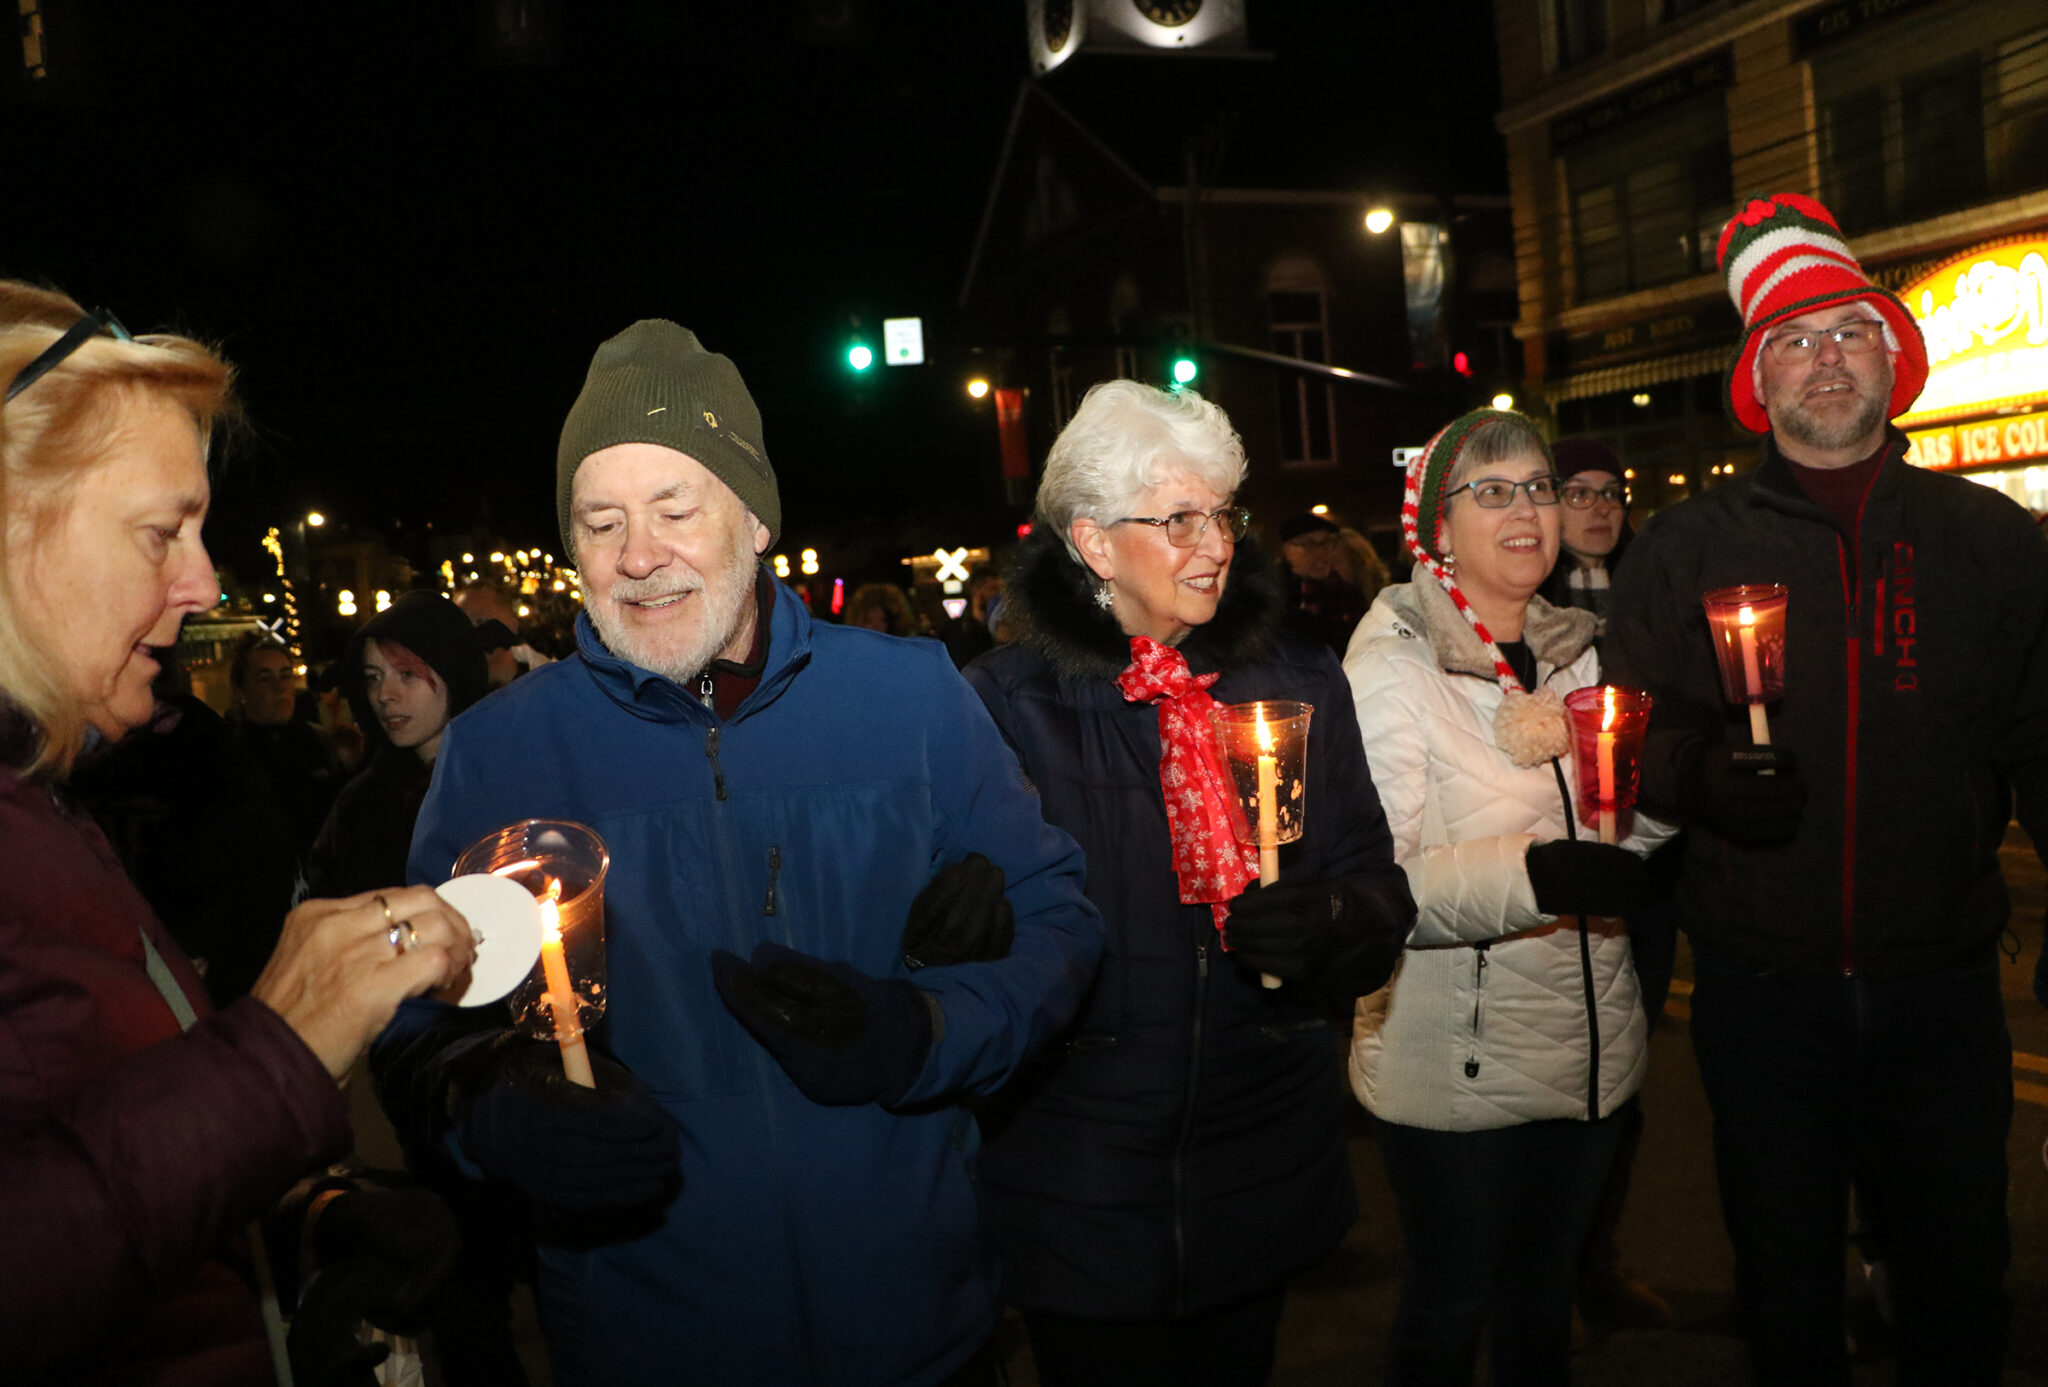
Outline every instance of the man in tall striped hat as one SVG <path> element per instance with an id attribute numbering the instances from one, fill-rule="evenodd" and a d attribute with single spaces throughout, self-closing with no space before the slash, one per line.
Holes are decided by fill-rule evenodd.
<path id="1" fill-rule="evenodd" d="M 1907 438 L 1888 421 L 1908 408 L 1927 381 L 1927 348 L 1906 307 L 1868 280 L 1824 206 L 1793 193 L 1749 200 L 1722 232 L 1719 259 L 1744 325 L 1726 387 L 1733 417 L 1763 437 L 1755 469 L 1652 518 L 1616 580 L 1607 650 L 1612 678 L 1649 689 L 1656 700 L 1642 780 L 1645 805 L 1690 825 L 1678 907 L 1696 962 L 1692 1036 L 1715 1122 L 1717 1170 L 1749 1339 L 1760 1382 L 1847 1387 L 1842 1263 L 1850 1189 L 1891 1270 L 1900 1383 L 1997 1383 L 2007 1327 L 2006 1145 L 2013 1099 L 1997 944 L 2010 912 L 1997 852 L 2014 807 L 2039 848 L 2048 846 L 2048 545 L 2021 508 L 1994 490 L 1906 464 Z M 1734 584 L 1786 586 L 1784 696 L 1768 706 L 1769 745 L 1754 745 L 1746 709 L 1725 700 L 1701 595 Z"/>

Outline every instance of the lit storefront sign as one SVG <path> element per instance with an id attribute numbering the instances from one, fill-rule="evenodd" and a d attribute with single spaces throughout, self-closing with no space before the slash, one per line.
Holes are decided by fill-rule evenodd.
<path id="1" fill-rule="evenodd" d="M 1916 465 L 1943 471 L 2014 463 L 2048 458 L 2048 410 L 1954 426 L 1907 431 L 1911 444 L 1906 460 Z"/>
<path id="2" fill-rule="evenodd" d="M 1927 343 L 1930 367 L 1929 382 L 1911 410 L 1896 421 L 1905 429 L 1999 413 L 2007 415 L 2048 403 L 2048 239 L 2031 239 L 1980 248 L 1903 287 L 1900 297 L 1919 322 Z M 2035 451 L 2011 452 L 2036 446 L 2040 432 L 2037 424 L 2010 434 L 1957 429 L 1954 444 L 1957 468 L 2043 454 Z"/>

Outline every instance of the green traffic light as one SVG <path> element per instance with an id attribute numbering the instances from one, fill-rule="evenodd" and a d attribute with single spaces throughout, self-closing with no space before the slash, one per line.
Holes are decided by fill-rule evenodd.
<path id="1" fill-rule="evenodd" d="M 847 361 L 850 368 L 857 372 L 863 372 L 869 369 L 873 363 L 874 355 L 871 349 L 864 344 L 856 343 L 847 351 Z"/>
<path id="2" fill-rule="evenodd" d="M 1171 373 L 1174 384 L 1178 386 L 1185 386 L 1193 382 L 1198 373 L 1197 363 L 1189 357 L 1179 357 L 1172 364 Z"/>

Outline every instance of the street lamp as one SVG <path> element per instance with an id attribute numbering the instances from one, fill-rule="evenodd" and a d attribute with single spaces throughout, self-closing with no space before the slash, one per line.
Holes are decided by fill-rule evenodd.
<path id="1" fill-rule="evenodd" d="M 966 389 L 971 398 L 978 400 L 985 398 L 989 394 L 990 384 L 986 379 L 976 378 L 968 383 Z"/>
<path id="2" fill-rule="evenodd" d="M 1515 400 L 1511 393 L 1503 392 L 1495 395 L 1491 402 L 1493 408 L 1503 411 L 1513 410 L 1515 406 Z"/>
<path id="3" fill-rule="evenodd" d="M 1386 207 L 1378 207 L 1368 211 L 1364 219 L 1365 230 L 1376 236 L 1385 233 L 1395 222 L 1395 213 Z"/>

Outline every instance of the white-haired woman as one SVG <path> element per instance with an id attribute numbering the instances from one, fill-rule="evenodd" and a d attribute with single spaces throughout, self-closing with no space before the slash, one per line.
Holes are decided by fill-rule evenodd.
<path id="1" fill-rule="evenodd" d="M 1105 917 L 1109 939 L 1094 991 L 1066 1042 L 1017 1078 L 984 1112 L 983 1184 L 989 1227 L 1005 1259 L 1005 1295 L 1023 1311 L 1043 1383 L 1264 1383 L 1287 1278 L 1335 1247 L 1356 1215 L 1341 1080 L 1341 1042 L 1331 1022 L 1385 979 L 1413 912 L 1373 788 L 1341 671 L 1330 651 L 1279 638 L 1284 601 L 1272 564 L 1246 535 L 1247 514 L 1233 502 L 1247 463 L 1224 412 L 1198 396 L 1119 380 L 1094 387 L 1053 447 L 1038 496 L 1037 523 L 1006 589 L 1024 634 L 966 670 L 1041 793 L 1045 818 L 1075 836 L 1089 857 L 1087 892 Z M 1207 732 L 1211 706 L 1252 699 L 1293 699 L 1315 705 L 1308 750 L 1306 834 L 1280 851 L 1281 885 L 1256 890 L 1257 860 L 1231 838 Z"/>
<path id="2" fill-rule="evenodd" d="M 1556 562 L 1560 531 L 1557 481 L 1546 444 L 1526 418 L 1486 409 L 1456 419 L 1410 464 L 1404 526 L 1417 566 L 1413 582 L 1384 589 L 1352 637 L 1345 660 L 1374 775 L 1419 912 L 1394 981 L 1359 1003 L 1352 1057 L 1353 1087 L 1371 1112 L 1403 1229 L 1407 1265 L 1391 1343 L 1392 1384 L 1461 1387 L 1472 1380 L 1481 1333 L 1490 1327 L 1494 1384 L 1568 1383 L 1570 1315 L 1577 1255 L 1622 1127 L 1616 1111 L 1642 1083 L 1648 1034 L 1622 918 L 1643 901 L 1648 887 L 1640 856 L 1668 831 L 1641 817 L 1624 845 L 1600 845 L 1575 822 L 1563 695 L 1598 681 L 1591 612 L 1553 608 L 1535 595 Z"/>
<path id="3" fill-rule="evenodd" d="M 0 281 L 0 656 L 0 1109 L 0 1333 L 11 1377 L 64 1383 L 270 1383 L 272 1359 L 236 1232 L 305 1174 L 349 1147 L 347 1108 L 336 1084 L 405 997 L 455 980 L 474 957 L 467 923 L 425 888 L 299 906 L 251 995 L 213 1013 L 197 975 L 153 916 L 91 820 L 65 804 L 63 778 L 88 743 L 129 733 L 150 721 L 158 650 L 175 643 L 184 616 L 213 607 L 220 589 L 199 533 L 210 496 L 205 458 L 211 424 L 231 408 L 229 367 L 198 343 L 170 335 L 131 339 L 115 320 L 52 292 Z"/>

